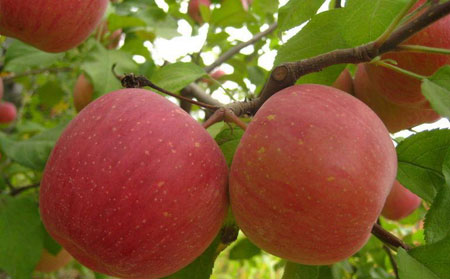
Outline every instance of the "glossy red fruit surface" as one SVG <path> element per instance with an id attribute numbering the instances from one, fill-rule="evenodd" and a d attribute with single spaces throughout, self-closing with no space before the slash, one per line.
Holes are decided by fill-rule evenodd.
<path id="1" fill-rule="evenodd" d="M 34 0 L 31 2 L 27 0 L 0 0 L 0 34 L 18 39 L 35 47 L 44 51 L 51 52 L 60 52 L 65 51 L 77 46 L 85 40 L 95 28 L 102 18 L 108 4 L 109 0 L 60 0 L 56 1 L 52 0 Z"/>
<path id="2" fill-rule="evenodd" d="M 420 205 L 421 199 L 402 185 L 396 180 L 388 197 L 382 211 L 382 215 L 387 218 L 393 220 L 399 220 L 404 218 L 408 216 L 416 210 Z"/>
<path id="3" fill-rule="evenodd" d="M 9 102 L 3 102 L 1 103 L 0 104 L 0 123 L 4 123 L 6 124 L 11 122 L 15 120 L 17 116 L 17 110 L 14 104 Z"/>
<path id="4" fill-rule="evenodd" d="M 268 252 L 291 261 L 311 265 L 322 265 L 335 263 L 354 254 L 365 244 L 380 213 L 396 176 L 397 164 L 396 152 L 388 132 L 379 118 L 366 105 L 347 93 L 328 86 L 306 84 L 289 87 L 273 95 L 258 111 L 242 138 L 232 162 L 230 177 L 230 192 L 231 206 L 238 225 L 252 242 Z"/>
<path id="5" fill-rule="evenodd" d="M 422 107 L 424 103 L 428 103 L 421 91 L 421 81 L 403 74 L 394 71 L 390 69 L 372 64 L 364 64 L 374 91 L 383 96 L 391 103 L 405 105 Z M 415 73 L 426 76 L 431 75 L 441 67 L 450 64 L 450 55 L 412 52 L 402 52 L 389 53 L 382 55 L 382 59 L 392 59 L 396 61 L 398 67 L 402 68 Z M 450 49 L 450 16 L 446 16 L 413 36 L 409 39 L 402 43 L 402 45 L 420 45 L 438 48 Z"/>
<path id="6" fill-rule="evenodd" d="M 47 231 L 80 263 L 98 272 L 122 278 L 159 278 L 169 275 L 190 263 L 206 249 L 218 232 L 225 217 L 227 206 L 227 169 L 224 157 L 216 143 L 201 125 L 177 106 L 155 93 L 140 89 L 122 89 L 105 95 L 93 102 L 79 113 L 66 129 L 58 141 L 47 163 L 43 176 L 40 193 L 40 212 Z"/>
<path id="7" fill-rule="evenodd" d="M 433 122 L 441 118 L 442 117 L 432 109 L 428 103 L 423 103 L 419 106 L 413 106 L 406 104 L 395 104 L 386 99 L 378 90 L 374 80 L 373 81 L 367 73 L 366 68 L 361 63 L 358 67 L 354 80 L 354 92 L 356 97 L 364 102 L 378 115 L 391 133 L 394 133 L 404 129 L 410 128 L 424 123 Z"/>

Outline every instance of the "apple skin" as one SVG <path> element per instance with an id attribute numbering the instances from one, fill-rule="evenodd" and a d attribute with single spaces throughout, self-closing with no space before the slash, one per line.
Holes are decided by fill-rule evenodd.
<path id="1" fill-rule="evenodd" d="M 396 180 L 393 186 L 391 191 L 386 200 L 386 202 L 382 211 L 382 216 L 391 220 L 399 220 L 404 218 L 408 216 L 417 209 L 420 205 L 421 199 L 402 185 Z"/>
<path id="2" fill-rule="evenodd" d="M 73 259 L 72 257 L 65 249 L 61 249 L 59 253 L 57 255 L 53 255 L 50 253 L 45 249 L 43 249 L 40 260 L 36 266 L 34 271 L 45 272 L 53 272 L 61 268 L 66 265 Z"/>
<path id="3" fill-rule="evenodd" d="M 81 74 L 78 78 L 75 84 L 73 92 L 73 100 L 76 111 L 79 112 L 91 102 L 93 98 L 93 94 L 94 90 L 93 86 L 89 80 L 88 80 L 84 74 Z"/>
<path id="4" fill-rule="evenodd" d="M 50 235 L 81 263 L 95 271 L 122 278 L 160 278 L 171 274 L 189 264 L 207 248 L 219 231 L 228 207 L 227 190 L 227 166 L 223 155 L 215 142 L 201 125 L 177 106 L 161 96 L 148 90 L 136 89 L 122 89 L 104 95 L 82 110 L 68 126 L 54 147 L 44 171 L 40 192 L 40 210 L 43 222 Z"/>
<path id="5" fill-rule="evenodd" d="M 0 123 L 4 123 L 5 124 L 10 123 L 16 119 L 17 114 L 17 110 L 14 104 L 9 102 L 3 102 L 1 103 L 0 104 Z"/>
<path id="6" fill-rule="evenodd" d="M 348 93 L 354 96 L 353 79 L 348 69 L 344 69 L 332 85 L 332 87 L 333 87 Z"/>
<path id="7" fill-rule="evenodd" d="M 109 0 L 67 0 L 63 1 L 45 0 L 34 0 L 32 3 L 27 0 L 0 0 L 0 34 L 7 36 L 16 38 L 37 48 L 49 52 L 60 52 L 65 51 L 77 46 L 86 39 L 99 23 L 108 5 Z"/>
<path id="8" fill-rule="evenodd" d="M 352 96 L 334 88 L 321 85 L 306 84 L 291 86 L 272 96 L 258 111 L 243 136 L 233 159 L 230 174 L 230 197 L 231 207 L 238 225 L 249 239 L 258 246 L 270 253 L 294 262 L 310 265 L 322 265 L 335 263 L 354 254 L 365 244 L 380 213 L 396 176 L 397 164 L 396 152 L 388 132 L 379 118 L 364 104 Z"/>
<path id="9" fill-rule="evenodd" d="M 211 4 L 210 0 L 190 0 L 188 6 L 188 13 L 194 21 L 195 21 L 200 24 L 201 24 L 203 23 L 203 19 L 200 12 L 200 5 L 203 5 L 209 8 L 209 7 Z"/>
<path id="10" fill-rule="evenodd" d="M 365 65 L 359 63 L 354 80 L 354 92 L 356 97 L 368 105 L 381 119 L 391 133 L 394 133 L 404 129 L 410 128 L 424 123 L 433 122 L 441 118 L 441 116 L 432 109 L 428 103 L 423 103 L 419 106 L 406 104 L 402 105 L 393 103 L 389 101 L 380 92 L 376 84 L 378 82 L 370 78 L 372 77 L 367 74 Z"/>
<path id="11" fill-rule="evenodd" d="M 428 103 L 421 91 L 421 82 L 418 80 L 386 68 L 372 64 L 365 64 L 366 70 L 369 76 L 375 91 L 382 95 L 392 103 L 399 104 L 422 107 L 424 103 Z M 418 53 L 412 52 L 393 52 L 382 55 L 382 59 L 392 59 L 398 62 L 398 67 L 426 76 L 431 75 L 441 67 L 450 64 L 450 56 L 448 55 Z M 432 47 L 450 49 L 450 16 L 446 16 L 413 36 L 402 44 L 407 45 L 422 45 Z"/>

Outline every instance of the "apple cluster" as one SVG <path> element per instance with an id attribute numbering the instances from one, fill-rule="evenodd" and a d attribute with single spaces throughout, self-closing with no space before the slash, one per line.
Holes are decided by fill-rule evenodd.
<path id="1" fill-rule="evenodd" d="M 40 210 L 43 222 L 50 235 L 63 246 L 61 261 L 67 262 L 73 257 L 92 270 L 121 278 L 159 278 L 169 275 L 186 266 L 202 253 L 218 234 L 230 205 L 237 223 L 248 238 L 265 251 L 294 262 L 313 265 L 333 264 L 353 255 L 367 242 L 374 224 L 381 214 L 387 218 L 398 220 L 408 215 L 420 205 L 420 199 L 396 181 L 397 157 L 390 133 L 440 118 L 420 92 L 420 83 L 410 78 L 371 64 L 358 65 L 354 80 L 348 70 L 343 71 L 332 87 L 314 84 L 296 85 L 283 89 L 266 101 L 253 118 L 241 140 L 229 170 L 220 148 L 203 127 L 179 107 L 154 92 L 140 89 L 124 89 L 112 92 L 92 101 L 93 86 L 85 75 L 80 75 L 74 88 L 74 104 L 79 113 L 66 128 L 53 149 L 43 174 L 40 192 Z M 52 7 L 37 16 L 25 0 L 0 0 L 0 14 L 9 14 L 0 18 L 0 34 L 17 38 L 42 50 L 50 52 L 64 51 L 79 45 L 99 24 L 109 0 L 72 1 L 74 15 L 60 22 L 68 4 L 47 0 L 35 0 L 34 5 Z M 395 59 L 401 67 L 427 76 L 442 66 L 450 63 L 450 57 L 410 52 L 386 54 L 381 59 Z M 446 17 L 409 39 L 407 43 L 450 49 L 450 17 Z M 201 6 L 210 7 L 210 0 L 191 0 L 187 11 L 196 22 L 202 23 Z M 0 104 L 0 122 L 15 118 L 16 109 L 5 102 Z M 117 30 L 110 34 L 108 47 L 115 48 L 122 31 Z M 97 32 L 100 39 L 105 36 L 106 21 Z M 40 264 L 36 269 L 44 271 L 54 269 Z M 225 73 L 218 71 L 211 76 L 218 78 Z M 49 18 L 44 22 L 36 23 L 36 18 Z M 246 9 L 251 1 L 241 1 Z"/>

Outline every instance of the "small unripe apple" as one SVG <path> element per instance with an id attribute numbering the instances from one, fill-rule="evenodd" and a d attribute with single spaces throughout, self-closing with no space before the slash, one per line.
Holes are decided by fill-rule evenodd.
<path id="1" fill-rule="evenodd" d="M 45 249 L 43 249 L 40 260 L 36 266 L 34 271 L 45 272 L 53 272 L 63 267 L 69 263 L 73 258 L 72 257 L 65 249 L 61 249 L 59 253 L 57 255 L 53 255 L 50 253 Z"/>
<path id="2" fill-rule="evenodd" d="M 410 215 L 416 209 L 420 206 L 421 199 L 402 185 L 396 180 L 393 186 L 391 191 L 386 200 L 386 202 L 382 211 L 382 216 L 389 219 L 394 220 L 399 220 L 404 218 Z"/>
<path id="3" fill-rule="evenodd" d="M 372 64 L 364 64 L 374 91 L 382 95 L 390 102 L 396 104 L 422 107 L 423 103 L 428 103 L 421 91 L 421 81 L 403 74 L 394 71 L 390 69 Z M 431 75 L 441 67 L 450 64 L 450 55 L 412 52 L 393 52 L 382 55 L 382 59 L 392 59 L 396 61 L 398 67 L 426 76 Z M 420 45 L 439 48 L 450 49 L 450 16 L 446 16 L 413 36 L 402 44 L 405 45 Z M 421 0 L 419 4 L 425 2 Z"/>
<path id="4" fill-rule="evenodd" d="M 354 95 L 353 83 L 353 79 L 348 69 L 344 69 L 332 85 L 335 88 L 339 89 L 352 95 Z"/>
<path id="5" fill-rule="evenodd" d="M 337 89 L 322 85 L 307 84 L 291 86 L 277 93 L 264 103 L 248 126 L 233 158 L 230 175 L 230 195 L 231 207 L 237 223 L 247 237 L 258 246 L 270 253 L 294 262 L 310 265 L 325 265 L 340 261 L 356 253 L 366 242 L 370 236 L 372 227 L 378 218 L 396 176 L 397 164 L 396 152 L 388 132 L 382 122 L 370 108 L 349 94 Z"/>
<path id="6" fill-rule="evenodd" d="M 384 95 L 379 92 L 374 80 L 371 80 L 366 71 L 367 68 L 360 64 L 356 72 L 354 80 L 354 92 L 356 97 L 368 105 L 381 119 L 391 133 L 394 133 L 404 129 L 411 128 L 420 124 L 437 121 L 441 116 L 432 109 L 428 103 L 423 103 L 419 106 L 411 106 L 407 104 L 396 104 L 389 101 Z"/>
<path id="7" fill-rule="evenodd" d="M 49 52 L 60 52 L 65 51 L 77 46 L 85 40 L 99 23 L 105 11 L 109 1 L 107 0 L 67 0 L 63 1 L 45 0 L 35 0 L 31 2 L 27 0 L 0 0 L 0 34 L 16 38 L 37 48 Z"/>
<path id="8" fill-rule="evenodd" d="M 148 90 L 136 89 L 122 89 L 105 95 L 94 101 L 80 112 L 68 126 L 57 142 L 46 165 L 40 189 L 40 210 L 43 222 L 49 234 L 79 262 L 95 271 L 122 278 L 160 278 L 171 274 L 189 264 L 205 250 L 219 231 L 227 210 L 227 179 L 228 171 L 224 157 L 216 143 L 202 126 L 180 108 L 163 97 Z"/>
<path id="9" fill-rule="evenodd" d="M 73 100 L 76 111 L 79 112 L 91 102 L 93 98 L 93 94 L 94 90 L 93 86 L 89 80 L 88 80 L 84 74 L 81 74 L 78 78 L 75 84 L 73 92 Z"/>
<path id="10" fill-rule="evenodd" d="M 0 104 L 0 123 L 9 123 L 15 120 L 17 115 L 17 110 L 14 104 L 9 102 L 3 102 L 1 103 Z"/>
<path id="11" fill-rule="evenodd" d="M 208 8 L 209 10 L 209 7 L 211 4 L 210 0 L 190 0 L 188 6 L 188 13 L 191 17 L 194 20 L 198 23 L 201 24 L 203 23 L 203 19 L 200 12 L 200 6 L 204 6 Z"/>

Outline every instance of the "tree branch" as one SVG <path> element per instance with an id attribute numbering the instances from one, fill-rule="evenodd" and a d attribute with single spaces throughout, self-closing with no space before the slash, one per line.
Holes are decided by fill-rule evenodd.
<path id="1" fill-rule="evenodd" d="M 398 279 L 399 277 L 397 264 L 394 257 L 393 256 L 391 251 L 387 245 L 383 244 L 383 248 L 388 256 L 390 261 L 393 268 L 394 273 L 396 277 L 394 278 Z"/>
<path id="2" fill-rule="evenodd" d="M 273 24 L 269 26 L 269 28 L 253 36 L 249 41 L 243 42 L 233 47 L 224 53 L 214 62 L 210 65 L 207 66 L 203 69 L 208 73 L 209 73 L 214 69 L 229 59 L 236 54 L 242 49 L 258 41 L 265 36 L 271 33 L 276 29 L 277 25 L 277 23 L 273 23 Z"/>
<path id="3" fill-rule="evenodd" d="M 12 80 L 18 78 L 31 75 L 37 75 L 43 73 L 47 73 L 68 72 L 72 71 L 73 69 L 69 67 L 60 67 L 58 68 L 52 68 L 36 69 L 28 71 L 21 73 L 17 73 L 19 74 L 12 73 L 4 77 L 3 78 L 4 81 Z"/>
<path id="4" fill-rule="evenodd" d="M 273 23 L 275 24 L 270 25 L 268 29 L 254 35 L 249 41 L 243 42 L 233 47 L 221 55 L 218 59 L 208 66 L 204 67 L 205 72 L 209 73 L 239 52 L 242 49 L 256 42 L 265 36 L 266 36 L 275 30 L 277 26 L 277 23 Z M 205 92 L 198 86 L 193 83 L 183 89 L 182 95 L 186 97 L 194 97 L 198 100 L 202 102 L 217 106 L 223 106 L 223 104 L 215 99 Z M 179 103 L 181 107 L 186 110 L 191 110 L 187 100 L 183 100 Z"/>
<path id="5" fill-rule="evenodd" d="M 288 62 L 274 68 L 267 82 L 257 98 L 249 102 L 237 102 L 225 106 L 230 109 L 238 116 L 245 114 L 254 114 L 259 108 L 270 96 L 283 89 L 293 85 L 302 76 L 311 73 L 320 71 L 329 66 L 344 63 L 350 63 L 355 64 L 369 62 L 374 58 L 384 53 L 395 50 L 398 45 L 427 26 L 440 19 L 450 13 L 450 2 L 446 2 L 441 4 L 435 4 L 418 17 L 395 30 L 383 44 L 378 48 L 374 42 L 353 48 L 341 49 L 333 51 L 310 58 L 295 62 Z"/>
<path id="6" fill-rule="evenodd" d="M 412 248 L 407 244 L 405 243 L 394 235 L 380 226 L 379 224 L 375 223 L 372 229 L 372 234 L 384 243 L 390 248 L 394 249 L 395 250 L 400 247 L 406 250 L 410 250 Z"/>
<path id="7" fill-rule="evenodd" d="M 30 189 L 39 187 L 40 185 L 40 183 L 35 183 L 37 184 L 33 184 L 21 187 L 15 188 L 14 189 L 10 191 L 10 195 L 13 196 L 15 196 L 25 191 Z"/>

